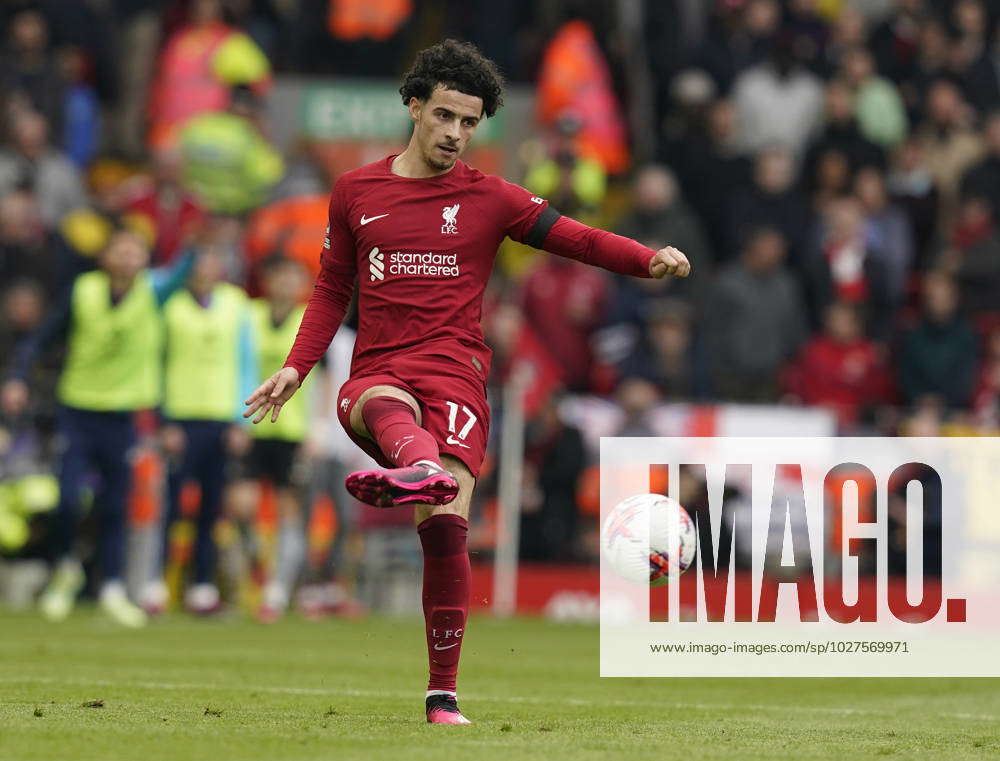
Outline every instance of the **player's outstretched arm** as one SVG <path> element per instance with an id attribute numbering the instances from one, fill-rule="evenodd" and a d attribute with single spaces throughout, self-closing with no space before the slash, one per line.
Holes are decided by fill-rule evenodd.
<path id="1" fill-rule="evenodd" d="M 249 418 L 257 413 L 252 422 L 258 424 L 267 417 L 268 412 L 271 412 L 271 423 L 276 422 L 278 418 L 282 407 L 300 386 L 299 372 L 294 367 L 283 367 L 255 390 L 244 402 L 249 407 L 243 414 L 243 418 Z"/>
<path id="2" fill-rule="evenodd" d="M 284 368 L 297 371 L 297 381 L 300 385 L 314 366 L 326 352 L 348 309 L 357 275 L 355 243 L 346 221 L 342 183 L 338 180 L 331 198 L 328 229 L 320 259 L 320 269 L 311 295 L 308 301 L 294 342 L 284 364 Z"/>
<path id="3" fill-rule="evenodd" d="M 654 251 L 631 239 L 585 225 L 570 218 L 562 216 L 550 207 L 546 207 L 536 220 L 523 241 L 549 252 L 618 273 L 640 277 L 662 278 L 666 276 L 687 277 L 692 269 L 685 255 L 674 247 L 666 247 L 658 251 Z"/>
<path id="4" fill-rule="evenodd" d="M 514 240 L 548 252 L 621 274 L 644 278 L 686 277 L 690 274 L 691 268 L 686 256 L 674 247 L 668 247 L 655 251 L 629 238 L 588 226 L 561 214 L 544 200 L 522 187 L 495 177 L 497 202 L 506 234 Z"/>

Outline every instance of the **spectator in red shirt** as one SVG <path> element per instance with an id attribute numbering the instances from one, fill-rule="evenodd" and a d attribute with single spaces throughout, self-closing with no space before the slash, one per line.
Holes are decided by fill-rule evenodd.
<path id="1" fill-rule="evenodd" d="M 841 429 L 849 428 L 858 422 L 866 408 L 873 404 L 886 402 L 888 398 L 889 380 L 882 353 L 875 343 L 864 337 L 861 320 L 856 307 L 849 303 L 837 300 L 826 309 L 824 332 L 816 336 L 805 345 L 796 360 L 787 367 L 782 378 L 785 390 L 805 404 L 828 407 L 836 413 Z"/>
<path id="2" fill-rule="evenodd" d="M 180 181 L 181 157 L 176 148 L 163 148 L 154 153 L 153 182 L 148 188 L 129 203 L 127 211 L 143 215 L 149 219 L 155 231 L 155 241 L 152 258 L 153 266 L 162 266 L 170 263 L 182 248 L 185 242 L 204 223 L 205 213 L 194 197 L 182 188 Z"/>
<path id="3" fill-rule="evenodd" d="M 483 324 L 487 341 L 494 353 L 493 358 L 491 383 L 499 385 L 509 382 L 515 374 L 524 373 L 528 383 L 523 397 L 524 413 L 529 420 L 538 414 L 551 395 L 564 384 L 559 367 L 548 349 L 526 322 L 519 307 L 510 303 L 500 303 L 485 309 L 486 318 Z"/>
<path id="4" fill-rule="evenodd" d="M 525 280 L 523 295 L 523 306 L 525 317 L 535 332 L 547 347 L 562 370 L 568 389 L 572 391 L 608 390 L 596 362 L 592 345 L 592 336 L 604 320 L 609 300 L 608 280 L 604 273 L 575 261 L 561 257 L 547 257 Z"/>

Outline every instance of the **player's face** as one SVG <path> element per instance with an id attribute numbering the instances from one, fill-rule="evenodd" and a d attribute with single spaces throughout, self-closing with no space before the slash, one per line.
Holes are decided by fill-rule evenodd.
<path id="1" fill-rule="evenodd" d="M 415 134 L 420 152 L 426 164 L 434 170 L 442 172 L 450 169 L 465 150 L 483 115 L 483 103 L 481 98 L 438 86 L 426 102 L 422 102 L 415 98 L 411 99 L 409 109 L 415 125 Z"/>

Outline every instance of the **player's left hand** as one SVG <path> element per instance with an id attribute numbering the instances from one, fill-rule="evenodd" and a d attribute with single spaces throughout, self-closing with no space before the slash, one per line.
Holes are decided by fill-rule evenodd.
<path id="1" fill-rule="evenodd" d="M 291 367 L 284 367 L 274 374 L 256 389 L 250 397 L 243 403 L 249 407 L 243 414 L 243 418 L 248 418 L 256 414 L 252 422 L 257 425 L 271 412 L 271 423 L 277 421 L 282 407 L 301 385 L 298 371 Z"/>
<path id="2" fill-rule="evenodd" d="M 690 274 L 691 266 L 686 256 L 676 248 L 668 246 L 656 252 L 649 265 L 649 271 L 652 278 L 660 279 L 667 275 L 671 275 L 675 277 L 686 277 Z"/>

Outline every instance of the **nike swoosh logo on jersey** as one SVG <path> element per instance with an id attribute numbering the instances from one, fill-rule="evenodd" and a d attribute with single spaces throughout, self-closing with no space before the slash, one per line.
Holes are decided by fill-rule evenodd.
<path id="1" fill-rule="evenodd" d="M 388 216 L 388 213 L 366 218 L 364 214 L 363 214 L 360 220 L 360 224 L 363 226 L 371 222 L 375 221 L 384 217 Z"/>
<path id="2" fill-rule="evenodd" d="M 443 646 L 437 643 L 434 644 L 434 649 L 438 651 L 444 650 L 452 648 L 456 646 L 461 643 L 456 642 L 449 645 Z"/>
<path id="3" fill-rule="evenodd" d="M 446 443 L 450 445 L 457 445 L 461 447 L 467 448 L 471 448 L 470 446 L 463 443 L 457 439 L 453 435 L 449 435 L 446 439 Z"/>

